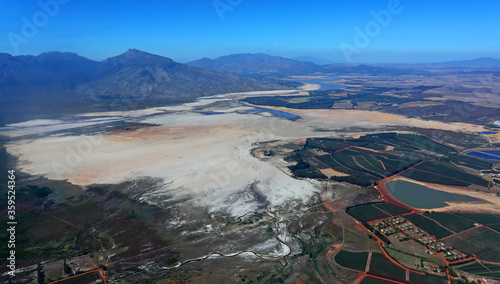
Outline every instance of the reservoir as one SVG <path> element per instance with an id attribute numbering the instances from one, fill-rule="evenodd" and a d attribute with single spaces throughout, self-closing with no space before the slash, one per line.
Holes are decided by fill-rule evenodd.
<path id="1" fill-rule="evenodd" d="M 500 150 L 483 150 L 479 151 L 474 151 L 467 153 L 469 155 L 480 158 L 492 160 L 500 160 Z"/>
<path id="2" fill-rule="evenodd" d="M 444 201 L 478 201 L 479 199 L 464 195 L 450 193 L 432 189 L 425 186 L 401 180 L 387 182 L 386 186 L 389 192 L 399 201 L 411 207 L 422 209 L 430 209 L 448 206 Z"/>
<path id="3" fill-rule="evenodd" d="M 318 89 L 314 91 L 319 91 L 334 90 L 348 87 L 347 85 L 341 84 L 334 84 L 328 83 L 326 82 L 336 81 L 340 79 L 342 79 L 338 77 L 326 77 L 322 78 L 307 79 L 299 80 L 294 80 L 303 83 L 315 84 L 319 84 L 322 86 Z"/>
<path id="4" fill-rule="evenodd" d="M 267 108 L 252 106 L 248 105 L 244 103 L 240 103 L 240 105 L 248 107 L 252 107 L 253 109 L 241 111 L 237 111 L 237 113 L 245 114 L 250 113 L 254 114 L 256 113 L 260 113 L 267 112 L 271 114 L 276 117 L 286 118 L 288 120 L 294 121 L 301 118 L 300 116 L 296 115 L 283 111 Z"/>

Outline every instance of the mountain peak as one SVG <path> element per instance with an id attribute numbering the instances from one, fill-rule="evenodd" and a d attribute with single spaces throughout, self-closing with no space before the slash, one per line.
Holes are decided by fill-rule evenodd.
<path id="1" fill-rule="evenodd" d="M 133 48 L 129 49 L 120 55 L 116 56 L 119 57 L 119 56 L 128 57 L 149 57 L 160 58 L 164 58 L 169 59 L 169 58 L 162 56 L 150 53 L 136 49 Z"/>
<path id="2" fill-rule="evenodd" d="M 113 57 L 107 58 L 104 62 L 116 65 L 162 65 L 175 63 L 172 59 L 158 55 L 153 54 L 143 51 L 136 49 L 129 49 L 120 55 Z"/>
<path id="3" fill-rule="evenodd" d="M 121 55 L 133 56 L 132 55 L 136 56 L 134 55 L 151 55 L 153 54 L 143 51 L 133 48 L 131 48 L 129 49 Z"/>

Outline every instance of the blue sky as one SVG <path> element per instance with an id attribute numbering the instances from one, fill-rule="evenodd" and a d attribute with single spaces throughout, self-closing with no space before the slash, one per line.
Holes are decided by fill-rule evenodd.
<path id="1" fill-rule="evenodd" d="M 470 0 L 455 1 L 393 0 L 298 1 L 292 0 L 263 1 L 259 0 L 230 0 L 150 1 L 42 0 L 38 1 L 1 1 L 0 6 L 0 52 L 15 54 L 39 54 L 46 51 L 71 51 L 92 59 L 99 60 L 122 53 L 129 48 L 135 48 L 169 57 L 181 62 L 207 57 L 211 58 L 234 53 L 264 53 L 288 57 L 309 56 L 324 58 L 337 62 L 429 62 L 466 59 L 484 56 L 500 57 L 500 1 Z M 380 23 L 374 18 L 373 13 L 390 14 L 390 20 Z M 47 12 L 38 3 L 51 3 Z M 359 41 L 359 31 L 364 34 L 365 41 Z M 29 25 L 36 28 L 30 30 Z"/>

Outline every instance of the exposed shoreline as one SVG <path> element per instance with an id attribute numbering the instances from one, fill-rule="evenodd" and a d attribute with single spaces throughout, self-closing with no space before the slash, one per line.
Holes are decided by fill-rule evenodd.
<path id="1" fill-rule="evenodd" d="M 391 202 L 409 209 L 420 212 L 426 211 L 447 212 L 466 211 L 471 212 L 500 213 L 500 198 L 493 192 L 487 192 L 477 191 L 470 189 L 423 182 L 418 181 L 400 176 L 395 176 L 383 180 L 377 184 L 377 188 L 386 199 Z M 429 208 L 425 209 L 415 208 L 404 204 L 395 198 L 387 189 L 386 184 L 391 181 L 395 181 L 400 180 L 422 185 L 435 190 L 442 191 L 454 194 L 464 195 L 481 200 L 482 201 L 452 202 L 445 202 L 448 206 L 437 208 Z"/>

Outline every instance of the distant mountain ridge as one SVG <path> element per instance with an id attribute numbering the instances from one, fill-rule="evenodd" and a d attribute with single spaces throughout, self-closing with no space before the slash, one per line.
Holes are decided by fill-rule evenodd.
<path id="1" fill-rule="evenodd" d="M 345 74 L 354 75 L 398 75 L 402 73 L 410 75 L 423 75 L 428 73 L 419 70 L 397 69 L 378 67 L 363 64 L 347 63 L 335 63 L 323 65 L 319 65 L 312 62 L 294 60 L 278 56 L 273 56 L 260 53 L 252 54 L 246 53 L 223 56 L 213 59 L 205 58 L 185 63 L 188 65 L 223 72 L 245 75 L 250 75 L 263 74 L 279 76 L 304 75 L 328 75 L 326 74 L 339 75 Z"/>
<path id="2" fill-rule="evenodd" d="M 9 54 L 0 54 L 0 86 L 7 88 L 18 82 L 26 86 L 40 85 L 45 86 L 56 84 L 60 84 L 67 88 L 98 77 L 101 72 L 100 63 L 88 59 L 69 52 L 48 52 L 35 56 L 13 56 Z"/>
<path id="3" fill-rule="evenodd" d="M 296 83 L 273 79 L 294 75 L 336 75 L 369 76 L 427 75 L 431 69 L 446 72 L 464 71 L 487 72 L 500 69 L 500 60 L 487 57 L 461 61 L 454 61 L 430 64 L 381 64 L 375 65 L 337 63 L 322 65 L 259 53 L 255 54 L 244 53 L 224 56 L 214 59 L 204 58 L 183 64 L 176 62 L 169 58 L 130 48 L 125 53 L 99 61 L 94 61 L 70 52 L 48 52 L 35 56 L 15 56 L 5 53 L 0 54 L 0 124 L 36 118 L 58 117 L 62 114 L 92 111 L 103 111 L 139 108 L 188 102 L 202 96 L 232 92 L 284 89 L 296 87 Z M 483 71 L 475 67 L 486 67 Z"/>
<path id="4" fill-rule="evenodd" d="M 215 59 L 204 58 L 186 63 L 188 65 L 212 70 L 222 72 L 226 72 L 238 74 L 267 73 L 285 75 L 310 75 L 315 73 L 325 71 L 322 67 L 311 62 L 304 62 L 277 56 L 273 56 L 261 53 L 253 54 L 245 53 L 222 56 Z"/>
<path id="5" fill-rule="evenodd" d="M 495 58 L 491 57 L 479 57 L 481 58 L 470 59 L 472 60 L 451 61 L 446 62 L 434 63 L 433 65 L 454 66 L 478 67 L 500 67 L 500 59 Z"/>
<path id="6" fill-rule="evenodd" d="M 295 57 L 291 58 L 291 59 L 304 62 L 310 62 L 314 63 L 318 65 L 323 65 L 332 64 L 333 60 L 326 59 L 313 56 L 298 56 L 300 57 Z"/>
<path id="7" fill-rule="evenodd" d="M 436 68 L 439 69 L 448 69 L 465 68 L 470 71 L 476 69 L 476 71 L 483 72 L 493 71 L 498 72 L 500 68 L 500 59 L 495 58 L 491 57 L 482 57 L 468 60 L 447 61 L 443 62 L 416 63 L 386 63 L 374 64 L 374 66 L 382 67 L 386 68 L 415 69 L 427 70 Z M 464 69 L 459 69 L 455 71 L 464 71 Z"/>
<path id="8" fill-rule="evenodd" d="M 403 69 L 383 67 L 368 65 L 364 64 L 344 63 L 332 63 L 334 64 L 324 65 L 325 71 L 327 74 L 334 75 L 341 75 L 346 74 L 353 75 L 376 76 L 386 76 L 409 75 L 425 75 L 429 74 L 426 71 L 414 69 Z"/>
<path id="9" fill-rule="evenodd" d="M 175 62 L 172 59 L 134 49 L 130 49 L 123 54 L 98 62 L 80 56 L 74 53 L 62 52 L 53 52 L 43 53 L 37 56 L 13 56 L 9 54 L 0 54 L 0 112 L 4 115 L 0 116 L 0 123 L 55 116 L 68 112 L 104 111 L 135 108 L 188 102 L 202 96 L 232 92 L 284 89 L 291 88 L 273 81 L 266 81 L 203 69 Z"/>

